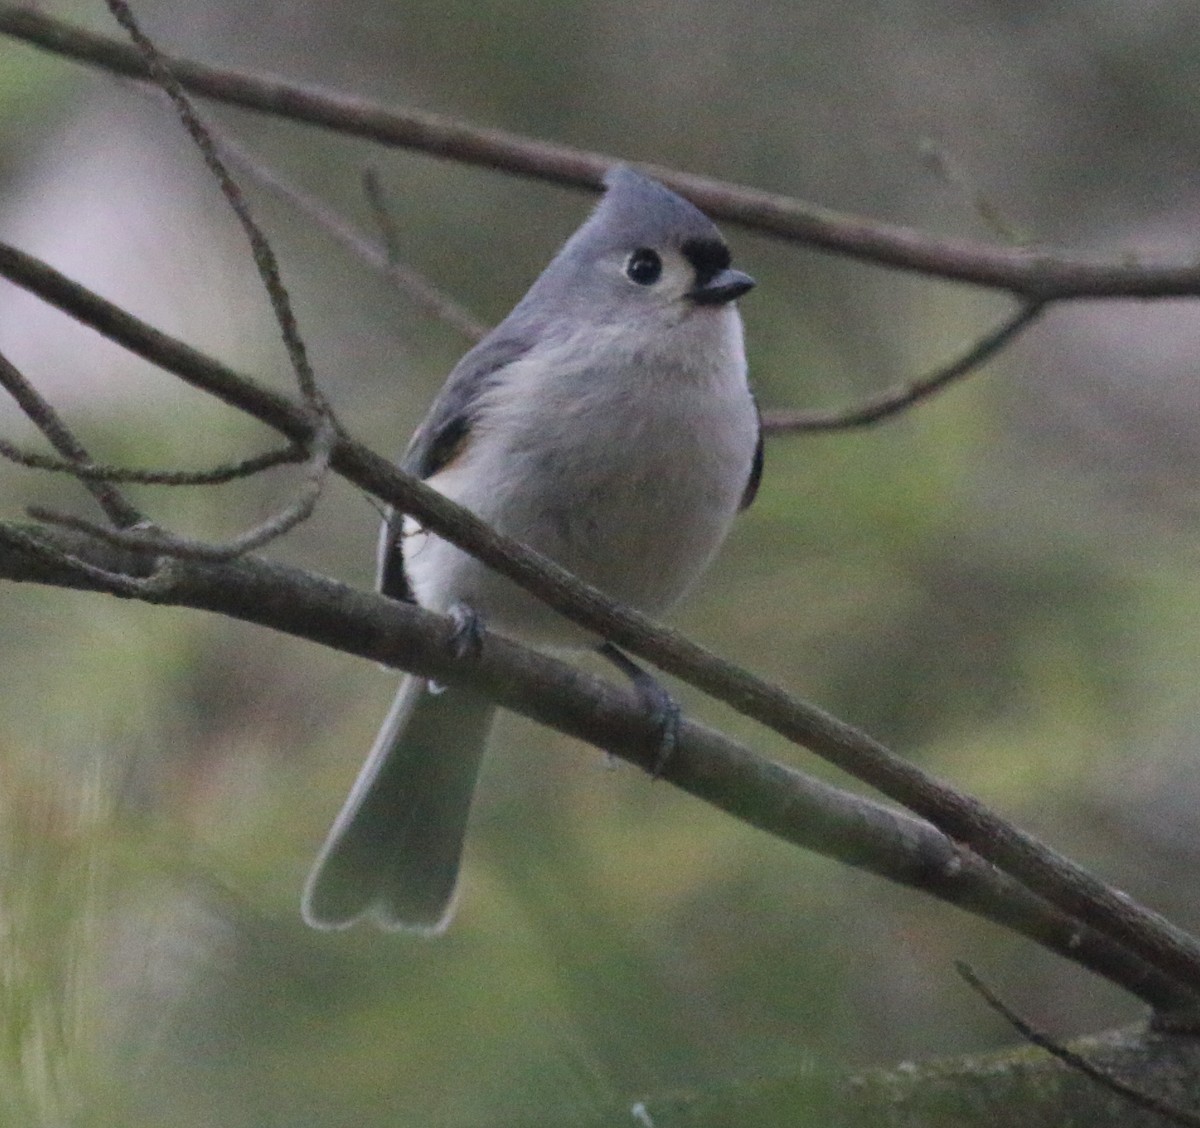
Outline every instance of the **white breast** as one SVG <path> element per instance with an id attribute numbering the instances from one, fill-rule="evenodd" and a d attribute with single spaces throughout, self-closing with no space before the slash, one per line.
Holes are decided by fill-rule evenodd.
<path id="1" fill-rule="evenodd" d="M 748 479 L 757 438 L 757 418 L 747 386 L 740 319 L 733 307 L 697 310 L 676 332 L 688 335 L 656 340 L 654 347 L 632 347 L 627 335 L 613 328 L 603 340 L 591 329 L 585 352 L 571 339 L 532 353 L 506 370 L 503 379 L 482 403 L 466 454 L 428 482 L 510 535 L 544 553 L 615 598 L 654 615 L 668 608 L 702 573 L 730 528 Z M 584 641 L 567 622 L 441 539 L 426 535 L 414 526 L 405 541 L 406 568 L 418 602 L 440 611 L 464 601 L 500 631 L 549 642 Z M 590 364 L 571 363 L 580 356 L 592 358 Z"/>

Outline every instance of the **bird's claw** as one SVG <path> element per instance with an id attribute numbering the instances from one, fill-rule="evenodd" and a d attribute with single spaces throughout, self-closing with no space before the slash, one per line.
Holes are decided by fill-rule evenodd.
<path id="1" fill-rule="evenodd" d="M 682 712 L 680 706 L 655 678 L 611 643 L 603 643 L 599 649 L 601 654 L 628 677 L 645 706 L 648 716 L 658 733 L 656 754 L 649 770 L 652 780 L 661 777 L 678 745 Z"/>
<path id="2" fill-rule="evenodd" d="M 464 659 L 469 657 L 477 658 L 480 654 L 486 629 L 482 618 L 475 610 L 465 603 L 456 603 L 449 610 L 448 614 L 455 624 L 450 640 L 450 649 L 455 658 Z"/>

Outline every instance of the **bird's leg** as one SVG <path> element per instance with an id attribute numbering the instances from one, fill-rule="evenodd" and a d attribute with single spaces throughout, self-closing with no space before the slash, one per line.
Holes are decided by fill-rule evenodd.
<path id="1" fill-rule="evenodd" d="M 465 602 L 457 602 L 447 611 L 455 626 L 450 643 L 450 650 L 456 658 L 479 657 L 486 629 L 483 617 Z"/>
<path id="2" fill-rule="evenodd" d="M 457 602 L 449 608 L 447 615 L 455 622 L 449 644 L 450 652 L 456 659 L 477 658 L 481 650 L 486 628 L 482 617 L 466 603 Z M 431 679 L 428 683 L 428 692 L 436 695 L 445 692 L 446 686 Z"/>
<path id="3" fill-rule="evenodd" d="M 611 642 L 603 642 L 598 649 L 599 653 L 626 675 L 643 701 L 652 722 L 658 730 L 658 748 L 650 773 L 652 778 L 660 777 L 677 746 L 681 716 L 680 706 L 652 675 L 627 656 Z"/>

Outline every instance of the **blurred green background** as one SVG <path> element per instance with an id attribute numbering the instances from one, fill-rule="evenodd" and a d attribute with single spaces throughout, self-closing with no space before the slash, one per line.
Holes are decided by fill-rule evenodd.
<path id="1" fill-rule="evenodd" d="M 1136 1019 L 1133 1001 L 1029 945 L 937 904 L 774 842 L 571 741 L 512 718 L 499 727 L 476 805 L 458 918 L 440 940 L 306 931 L 296 909 L 302 879 L 388 704 L 395 680 L 363 662 L 201 615 L 13 585 L 0 597 L 0 1114 L 5 1124 L 264 1126 L 569 1124 L 636 1099 L 799 1070 L 807 1063 L 880 1064 L 1004 1045 L 1013 1038 L 952 973 L 967 958 L 1033 1022 L 1064 1036 Z M 773 439 L 763 489 L 711 573 L 673 620 L 700 641 L 868 729 L 1189 927 L 1197 921 L 1198 542 L 1193 530 L 1200 467 L 1195 304 L 1078 303 L 1055 311 L 985 372 L 898 420 L 859 434 Z M 1102 256 L 1195 259 L 1199 8 L 1185 0 L 1007 0 L 734 4 L 726 0 L 451 0 L 258 3 L 148 0 L 135 8 L 167 49 L 732 180 L 940 234 L 1065 245 Z M 163 327 L 286 389 L 283 353 L 239 232 L 168 110 L 134 87 L 0 41 L 0 234 Z M 761 281 L 743 305 L 754 381 L 764 407 L 836 405 L 917 375 L 963 348 L 1007 313 L 1004 298 L 781 246 L 726 226 L 738 262 Z M 405 258 L 487 320 L 499 319 L 588 209 L 585 196 L 206 106 L 205 115 L 267 164 L 369 230 L 360 174 L 377 168 L 393 203 Z M 399 450 L 463 346 L 300 214 L 245 183 L 280 255 L 318 371 L 347 426 L 382 451 Z M 0 288 L 0 347 L 57 402 L 99 456 L 141 465 L 207 465 L 264 447 L 267 435 L 4 286 Z M 340 484 L 276 554 L 364 586 L 372 581 L 375 512 Z M 154 517 L 192 535 L 231 535 L 286 498 L 295 478 L 280 473 L 235 489 L 140 493 Z M 681 689 L 685 705 L 770 755 L 836 778 L 799 750 Z M 72 484 L 8 468 L 0 479 L 6 516 L 33 502 L 85 506 Z M 44 9 L 107 30 L 102 4 L 46 3 Z M 5 408 L 4 433 L 29 440 L 29 427 Z"/>

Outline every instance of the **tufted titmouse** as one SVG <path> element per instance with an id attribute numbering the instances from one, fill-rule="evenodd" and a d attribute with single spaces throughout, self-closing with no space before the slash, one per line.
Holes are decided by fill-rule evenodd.
<path id="1" fill-rule="evenodd" d="M 741 319 L 733 302 L 753 286 L 751 277 L 730 268 L 730 253 L 713 223 L 689 202 L 630 168 L 619 167 L 607 175 L 605 196 L 504 321 L 461 359 L 411 441 L 401 465 L 505 533 L 543 553 L 620 601 L 654 615 L 673 604 L 711 561 L 739 509 L 751 503 L 761 474 L 762 446 L 757 408 L 748 388 Z M 470 802 L 496 706 L 478 693 L 406 676 L 381 731 L 307 881 L 303 917 L 314 927 L 337 929 L 367 916 L 383 927 L 437 933 L 449 923 Z M 541 645 L 587 647 L 599 641 L 464 552 L 394 513 L 383 524 L 379 553 L 380 591 L 436 611 L 476 613 L 489 627 Z"/>

